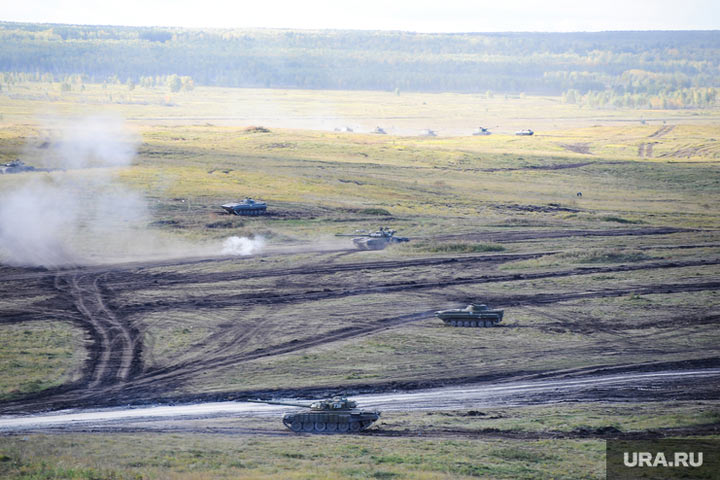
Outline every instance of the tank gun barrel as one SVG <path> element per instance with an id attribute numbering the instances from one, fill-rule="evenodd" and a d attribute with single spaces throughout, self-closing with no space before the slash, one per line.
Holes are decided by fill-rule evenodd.
<path id="1" fill-rule="evenodd" d="M 298 407 L 309 408 L 312 406 L 305 404 L 286 402 L 282 402 L 269 400 L 251 399 L 243 399 L 242 401 L 253 403 L 270 404 L 274 405 L 293 406 Z"/>

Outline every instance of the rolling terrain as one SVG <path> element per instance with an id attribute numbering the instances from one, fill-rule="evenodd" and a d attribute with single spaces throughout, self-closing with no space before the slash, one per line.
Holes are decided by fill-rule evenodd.
<path id="1" fill-rule="evenodd" d="M 18 264 L 5 244 L 0 267 L 0 424 L 65 409 L 124 411 L 160 404 L 203 410 L 202 402 L 223 402 L 254 398 L 313 398 L 334 394 L 355 395 L 388 411 L 362 438 L 334 437 L 336 452 L 323 451 L 323 439 L 291 437 L 273 415 L 203 413 L 29 430 L 34 448 L 25 449 L 18 431 L 4 430 L 0 439 L 0 474 L 42 470 L 43 445 L 52 445 L 50 466 L 60 469 L 72 451 L 77 475 L 155 477 L 170 468 L 179 479 L 217 475 L 285 478 L 294 471 L 327 478 L 395 477 L 596 478 L 602 476 L 602 438 L 717 435 L 720 229 L 717 142 L 713 112 L 693 123 L 689 115 L 675 123 L 591 126 L 591 112 L 580 112 L 584 125 L 545 131 L 527 139 L 510 135 L 422 137 L 209 125 L 200 111 L 188 121 L 155 117 L 158 106 L 109 105 L 116 113 L 139 107 L 131 126 L 137 133 L 136 154 L 129 165 L 79 168 L 0 176 L 0 190 L 10 195 L 31 184 L 67 187 L 77 207 L 62 241 L 69 254 L 57 263 Z M 51 127 L 25 123 L 31 100 L 1 100 L 13 106 L 0 125 L 0 155 L 45 167 L 60 167 L 63 143 Z M 446 328 L 433 312 L 480 301 L 505 310 L 504 322 L 493 328 Z M 379 251 L 358 251 L 344 234 L 390 226 L 411 241 Z M 247 218 L 226 215 L 218 205 L 247 195 L 269 202 L 268 216 Z M 222 242 L 235 235 L 265 245 L 248 255 L 230 255 Z M 354 93 L 356 115 L 378 99 L 370 93 L 365 103 Z M 400 131 L 413 131 L 420 118 L 411 115 Z M 124 198 L 142 214 L 124 217 Z M 111 202 L 97 202 L 99 191 L 117 192 Z M 70 100 L 58 107 L 71 114 L 82 107 Z M 314 458 L 323 458 L 328 471 L 313 471 Z M 528 101 L 539 115 L 547 98 Z M 177 107 L 184 114 L 200 107 L 189 102 Z M 526 118 L 506 111 L 508 125 Z M 110 460 L 100 450 L 126 452 Z M 622 119 L 621 112 L 601 112 Z"/>

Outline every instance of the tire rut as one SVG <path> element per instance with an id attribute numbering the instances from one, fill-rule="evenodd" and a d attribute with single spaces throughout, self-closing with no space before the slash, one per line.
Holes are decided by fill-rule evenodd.
<path id="1" fill-rule="evenodd" d="M 74 274 L 70 275 L 57 274 L 55 281 L 55 286 L 57 290 L 70 297 L 73 305 L 82 317 L 82 324 L 89 332 L 94 344 L 90 346 L 90 357 L 85 377 L 89 389 L 126 382 L 136 374 L 141 362 L 141 344 L 138 331 L 114 313 L 106 304 L 101 280 L 106 274 L 95 276 Z"/>
<path id="2" fill-rule="evenodd" d="M 175 309 L 196 308 L 226 308 L 232 306 L 249 306 L 289 304 L 328 299 L 380 293 L 394 293 L 408 291 L 418 291 L 439 288 L 439 282 L 436 278 L 431 281 L 416 281 L 412 280 L 377 284 L 371 287 L 323 289 L 296 293 L 265 293 L 261 296 L 254 293 L 231 295 L 211 295 L 200 298 L 165 301 L 128 306 L 122 310 L 127 315 L 141 313 L 145 311 L 163 308 Z M 533 280 L 605 273 L 614 273 L 656 269 L 679 268 L 720 264 L 720 259 L 710 259 L 706 260 L 694 260 L 679 262 L 660 262 L 602 267 L 584 267 L 560 271 L 490 275 L 459 277 L 442 280 L 442 286 L 447 287 L 464 285 Z"/>
<path id="3" fill-rule="evenodd" d="M 648 138 L 658 138 L 663 136 L 671 132 L 675 127 L 674 125 L 668 125 L 662 127 L 653 133 L 648 136 Z"/>
<path id="4" fill-rule="evenodd" d="M 425 319 L 432 315 L 433 311 L 425 311 L 410 314 L 377 320 L 368 324 L 345 327 L 323 333 L 323 335 L 304 339 L 298 339 L 253 350 L 249 352 L 232 355 L 225 355 L 200 361 L 177 364 L 167 367 L 148 371 L 129 385 L 122 388 L 123 394 L 136 390 L 146 390 L 150 384 L 162 383 L 164 385 L 171 383 L 177 385 L 177 382 L 209 369 L 220 368 L 254 360 L 260 358 L 296 352 L 319 346 L 365 336 L 411 322 Z"/>
<path id="5" fill-rule="evenodd" d="M 529 231 L 485 232 L 446 235 L 424 238 L 428 240 L 446 240 L 457 239 L 490 241 L 498 243 L 509 243 L 529 240 L 574 237 L 604 237 L 627 236 L 664 235 L 679 233 L 698 232 L 696 229 L 691 229 L 668 227 L 650 227 L 646 228 L 599 230 L 575 230 Z"/>
<path id="6" fill-rule="evenodd" d="M 347 327 L 327 332 L 321 336 L 302 340 L 296 340 L 266 347 L 246 353 L 203 361 L 198 363 L 174 365 L 163 369 L 148 372 L 141 378 L 122 389 L 124 394 L 137 389 L 144 390 L 151 384 L 159 382 L 166 385 L 171 384 L 177 386 L 177 382 L 208 369 L 235 365 L 260 358 L 297 352 L 321 345 L 325 345 L 371 334 L 406 323 L 426 319 L 432 315 L 434 311 L 424 311 L 375 321 L 368 325 Z M 489 302 L 507 307 L 544 305 L 580 299 L 612 297 L 632 294 L 675 293 L 720 289 L 720 281 L 699 283 L 688 283 L 631 287 L 559 294 L 543 294 L 494 297 L 490 295 L 485 296 Z"/>
<path id="7" fill-rule="evenodd" d="M 370 287 L 328 289 L 290 294 L 252 294 L 213 296 L 175 302 L 148 303 L 120 309 L 110 303 L 117 285 L 131 285 L 137 277 L 148 278 L 145 274 L 115 270 L 98 273 L 60 272 L 55 275 L 54 286 L 59 298 L 47 305 L 57 311 L 64 305 L 70 305 L 77 313 L 65 312 L 65 320 L 71 319 L 88 331 L 92 339 L 83 379 L 75 384 L 24 399 L 32 401 L 24 406 L 71 405 L 80 400 L 85 404 L 108 402 L 107 397 L 131 399 L 170 391 L 202 372 L 263 358 L 291 353 L 373 334 L 380 331 L 429 318 L 433 311 L 424 311 L 380 319 L 335 329 L 322 334 L 266 346 L 249 351 L 233 353 L 230 345 L 262 335 L 272 339 L 272 333 L 258 327 L 242 332 L 218 332 L 218 337 L 228 333 L 232 341 L 211 351 L 188 351 L 192 356 L 168 367 L 142 370 L 142 348 L 141 333 L 129 320 L 131 313 L 145 313 L 172 308 L 182 308 L 271 305 L 293 303 L 366 294 L 429 290 L 447 286 L 518 281 L 626 271 L 677 268 L 720 264 L 720 259 L 696 260 L 578 268 L 551 272 L 519 273 L 458 277 L 448 280 L 390 282 Z M 599 298 L 635 294 L 674 293 L 720 289 L 720 281 L 713 281 L 630 286 L 619 288 L 604 288 L 591 291 L 508 295 L 486 295 L 487 301 L 504 307 L 537 306 L 586 298 Z M 366 268 L 373 269 L 402 268 L 408 266 L 430 266 L 469 262 L 484 262 L 499 263 L 541 255 L 533 254 L 488 255 L 405 260 L 310 267 L 311 273 L 324 274 L 351 271 Z M 259 276 L 275 276 L 281 274 L 279 269 L 251 272 Z M 173 276 L 173 281 L 193 282 L 202 275 L 193 274 L 190 278 Z M 465 297 L 442 295 L 446 301 L 467 301 Z M 307 269 L 294 269 L 295 274 L 308 274 Z M 20 405 L 21 400 L 12 403 Z"/>

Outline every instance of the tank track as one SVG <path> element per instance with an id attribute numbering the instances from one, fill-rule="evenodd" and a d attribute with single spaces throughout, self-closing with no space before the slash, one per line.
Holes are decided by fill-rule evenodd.
<path id="1" fill-rule="evenodd" d="M 332 422 L 310 421 L 304 422 L 298 419 L 292 422 L 284 419 L 283 422 L 287 428 L 297 433 L 322 433 L 326 434 L 341 433 L 356 433 L 364 430 L 374 423 L 374 420 L 354 421 L 336 423 Z"/>
<path id="2" fill-rule="evenodd" d="M 500 321 L 495 321 L 488 319 L 482 320 L 484 319 L 472 320 L 452 320 L 444 321 L 445 324 L 450 326 L 457 327 L 469 327 L 482 328 L 493 327 L 497 325 Z"/>

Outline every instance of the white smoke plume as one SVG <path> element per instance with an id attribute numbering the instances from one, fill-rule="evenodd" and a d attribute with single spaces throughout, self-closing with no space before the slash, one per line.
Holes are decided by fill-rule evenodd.
<path id="1" fill-rule="evenodd" d="M 225 255 L 234 255 L 245 256 L 258 253 L 265 247 L 265 241 L 263 237 L 259 236 L 252 239 L 245 237 L 232 236 L 226 239 L 223 243 L 222 254 Z"/>
<path id="2" fill-rule="evenodd" d="M 87 261 L 87 257 L 92 251 L 100 256 L 112 253 L 127 245 L 135 230 L 146 221 L 147 210 L 142 197 L 113 181 L 112 167 L 129 166 L 134 158 L 139 138 L 127 128 L 120 117 L 96 116 L 88 118 L 54 121 L 46 127 L 52 132 L 52 141 L 46 149 L 32 153 L 41 155 L 40 164 L 55 166 L 59 170 L 48 173 L 37 173 L 18 174 L 6 179 L 4 191 L 0 192 L 0 260 L 9 264 L 53 267 Z"/>
<path id="3" fill-rule="evenodd" d="M 200 244 L 174 239 L 148 229 L 150 217 L 144 196 L 120 184 L 115 177 L 116 167 L 131 166 L 136 153 L 140 138 L 129 129 L 120 117 L 96 116 L 77 119 L 49 120 L 45 127 L 50 139 L 40 148 L 27 147 L 25 154 L 31 164 L 56 168 L 49 172 L 31 172 L 4 177 L 0 189 L 0 263 L 21 266 L 40 266 L 51 268 L 75 265 L 222 255 L 251 255 L 261 251 L 265 244 L 264 238 L 229 237 L 220 245 L 216 242 Z"/>

